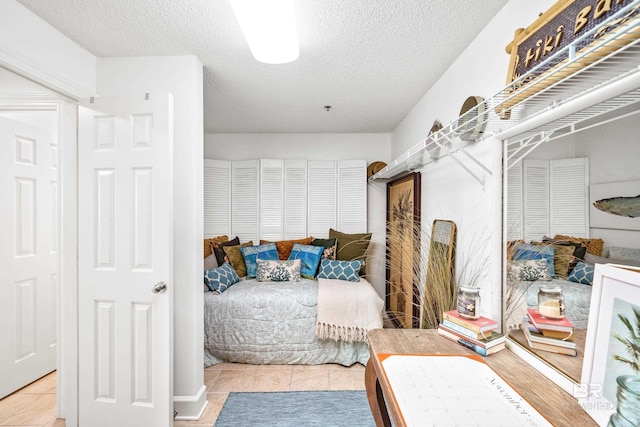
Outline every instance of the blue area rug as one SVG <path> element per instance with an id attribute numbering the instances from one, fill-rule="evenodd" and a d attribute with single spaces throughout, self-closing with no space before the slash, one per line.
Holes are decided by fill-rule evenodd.
<path id="1" fill-rule="evenodd" d="M 375 427 L 375 423 L 364 391 L 302 391 L 298 392 L 231 392 L 224 405 L 214 427 L 244 427 L 271 426 L 284 427 L 289 426 L 356 427 Z"/>

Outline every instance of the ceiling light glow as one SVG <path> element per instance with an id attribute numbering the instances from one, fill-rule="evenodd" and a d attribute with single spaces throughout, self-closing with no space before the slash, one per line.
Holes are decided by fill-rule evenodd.
<path id="1" fill-rule="evenodd" d="M 230 0 L 230 3 L 254 57 L 258 61 L 269 64 L 280 64 L 295 61 L 299 55 L 299 49 L 293 7 L 293 0 Z"/>

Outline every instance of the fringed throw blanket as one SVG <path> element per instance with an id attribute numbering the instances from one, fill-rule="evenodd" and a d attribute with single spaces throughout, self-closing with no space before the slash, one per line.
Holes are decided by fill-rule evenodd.
<path id="1" fill-rule="evenodd" d="M 362 279 L 358 282 L 318 278 L 318 296 L 316 334 L 317 338 L 348 342 L 367 342 L 367 330 L 382 328 L 382 312 L 385 304 L 368 281 Z"/>

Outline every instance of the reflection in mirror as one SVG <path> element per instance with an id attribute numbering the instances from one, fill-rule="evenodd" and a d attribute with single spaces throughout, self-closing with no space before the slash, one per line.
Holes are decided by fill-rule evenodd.
<path id="1" fill-rule="evenodd" d="M 615 213 L 607 212 L 609 222 L 590 223 L 595 200 L 590 200 L 590 193 L 596 194 L 604 186 L 614 192 L 606 197 L 615 201 L 616 196 L 634 196 L 640 194 L 640 144 L 635 135 L 640 134 L 639 109 L 637 105 L 620 118 L 581 132 L 570 133 L 541 144 L 523 158 L 506 163 L 508 168 L 504 173 L 506 197 L 505 215 L 506 229 L 506 263 L 507 273 L 504 321 L 513 340 L 575 382 L 580 382 L 587 324 L 589 319 L 593 265 L 597 263 L 613 263 L 640 266 L 640 221 L 619 221 Z M 527 326 L 527 309 L 537 309 L 540 288 L 558 287 L 562 292 L 565 318 L 573 324 L 573 334 L 540 330 Z M 524 329 L 528 330 L 530 337 L 528 341 Z"/>

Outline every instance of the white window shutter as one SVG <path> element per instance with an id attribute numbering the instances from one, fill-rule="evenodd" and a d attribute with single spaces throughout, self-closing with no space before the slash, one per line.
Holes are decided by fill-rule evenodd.
<path id="1" fill-rule="evenodd" d="M 204 198 L 203 202 L 204 218 L 204 238 L 209 238 L 222 235 L 229 235 L 231 232 L 231 163 L 228 161 L 204 159 Z"/>
<path id="2" fill-rule="evenodd" d="M 260 238 L 271 241 L 282 240 L 284 232 L 283 224 L 284 220 L 283 209 L 284 201 L 283 197 L 284 193 L 284 161 L 276 159 L 261 159 L 260 165 Z"/>
<path id="3" fill-rule="evenodd" d="M 589 204 L 588 189 L 589 181 L 588 158 L 576 158 L 572 159 L 550 160 L 550 231 L 552 235 L 559 234 L 581 237 L 589 237 L 589 222 L 588 218 Z"/>
<path id="4" fill-rule="evenodd" d="M 307 236 L 307 160 L 285 160 L 284 168 L 284 240 L 306 238 Z"/>
<path id="5" fill-rule="evenodd" d="M 337 226 L 339 231 L 346 233 L 363 233 L 367 231 L 367 167 L 366 160 L 349 160 L 338 162 L 338 177 L 337 194 L 338 198 L 337 213 Z"/>
<path id="6" fill-rule="evenodd" d="M 546 235 L 550 234 L 549 225 L 549 201 L 550 197 L 549 190 L 549 162 L 542 160 L 524 160 L 524 223 L 524 236 L 525 240 L 540 240 Z"/>
<path id="7" fill-rule="evenodd" d="M 309 235 L 318 238 L 328 238 L 329 228 L 336 228 L 337 187 L 336 166 L 336 162 L 332 161 L 308 161 L 308 205 L 307 230 Z"/>
<path id="8" fill-rule="evenodd" d="M 259 199 L 258 182 L 259 178 L 258 173 L 258 160 L 250 160 L 248 161 L 233 161 L 232 164 L 232 232 L 230 238 L 238 236 L 241 242 L 244 243 L 251 240 L 256 244 L 259 239 L 259 226 L 258 215 Z"/>
<path id="9" fill-rule="evenodd" d="M 507 224 L 507 228 L 506 232 L 508 240 L 524 239 L 523 228 L 523 167 L 522 162 L 518 162 L 511 167 L 507 173 Z"/>

